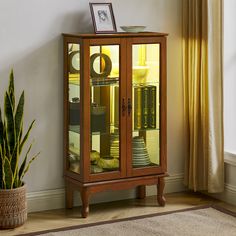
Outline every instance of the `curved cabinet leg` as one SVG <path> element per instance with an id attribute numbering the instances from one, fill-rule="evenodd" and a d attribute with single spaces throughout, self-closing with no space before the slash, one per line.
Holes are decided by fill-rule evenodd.
<path id="1" fill-rule="evenodd" d="M 157 193 L 157 200 L 160 206 L 165 206 L 166 201 L 164 196 L 163 193 L 165 184 L 164 179 L 164 177 L 160 177 L 159 179 L 158 177 Z"/>
<path id="2" fill-rule="evenodd" d="M 82 204 L 81 214 L 83 218 L 86 218 L 88 216 L 89 212 L 89 190 L 86 188 L 82 188 L 80 191 L 81 198 Z"/>
<path id="3" fill-rule="evenodd" d="M 146 186 L 145 185 L 141 185 L 137 187 L 137 196 L 135 196 L 139 199 L 144 199 L 146 196 Z"/>
<path id="4" fill-rule="evenodd" d="M 66 196 L 66 208 L 70 209 L 73 208 L 73 192 L 74 194 L 73 188 L 69 182 L 66 183 L 65 191 L 66 193 L 65 192 Z"/>

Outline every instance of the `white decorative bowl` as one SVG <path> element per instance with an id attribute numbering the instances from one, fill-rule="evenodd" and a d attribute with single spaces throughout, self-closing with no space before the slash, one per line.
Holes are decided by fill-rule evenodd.
<path id="1" fill-rule="evenodd" d="M 145 26 L 120 26 L 121 29 L 126 32 L 140 32 L 145 31 L 143 30 L 147 27 Z"/>
<path id="2" fill-rule="evenodd" d="M 149 67 L 147 66 L 135 66 L 132 68 L 132 72 L 134 83 L 144 83 L 149 70 Z"/>

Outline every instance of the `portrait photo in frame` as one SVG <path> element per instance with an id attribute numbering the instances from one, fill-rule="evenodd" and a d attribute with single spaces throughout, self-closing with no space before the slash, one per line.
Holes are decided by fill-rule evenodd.
<path id="1" fill-rule="evenodd" d="M 112 33 L 117 32 L 114 15 L 113 12 L 111 3 L 89 3 L 91 12 L 94 29 L 95 33 Z"/>

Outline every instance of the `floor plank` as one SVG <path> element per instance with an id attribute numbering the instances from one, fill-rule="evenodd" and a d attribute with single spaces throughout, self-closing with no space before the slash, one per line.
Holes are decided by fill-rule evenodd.
<path id="1" fill-rule="evenodd" d="M 52 229 L 96 222 L 129 217 L 142 215 L 183 209 L 192 207 L 197 206 L 201 206 L 209 204 L 215 204 L 225 208 L 232 211 L 236 212 L 236 206 L 233 206 L 207 196 L 198 193 L 186 192 L 178 193 L 166 194 L 166 198 L 167 202 L 165 207 L 158 207 L 155 196 L 148 197 L 145 199 L 137 199 L 125 200 L 113 202 L 91 205 L 89 217 L 85 219 L 81 218 L 80 213 L 80 207 L 76 207 L 70 210 L 63 209 L 32 213 L 29 214 L 27 222 L 22 226 L 13 230 L 4 230 L 0 231 L 0 236 L 9 236 L 32 232 Z"/>

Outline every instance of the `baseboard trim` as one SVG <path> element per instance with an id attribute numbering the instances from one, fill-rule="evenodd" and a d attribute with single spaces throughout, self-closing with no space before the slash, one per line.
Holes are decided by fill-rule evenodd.
<path id="1" fill-rule="evenodd" d="M 35 192 L 31 192 L 27 194 L 28 212 L 33 212 L 49 210 L 56 209 L 65 208 L 65 192 L 64 188 L 61 189 L 57 189 Z M 125 199 L 130 199 L 135 197 L 135 190 L 134 189 L 130 190 L 126 190 L 117 192 L 112 191 L 104 192 L 96 194 L 96 197 L 92 197 L 91 202 L 92 204 L 97 203 L 115 201 Z M 183 183 L 183 173 L 179 174 L 175 174 L 165 178 L 165 182 L 166 184 L 165 189 L 165 193 L 179 192 L 185 190 Z M 147 186 L 147 196 L 156 195 L 156 186 Z M 77 206 L 81 205 L 79 194 L 75 192 L 75 200 L 74 205 Z"/>
<path id="2" fill-rule="evenodd" d="M 231 152 L 225 152 L 224 158 L 224 162 L 229 165 L 234 166 L 236 166 L 236 154 Z"/>
<path id="3" fill-rule="evenodd" d="M 63 208 L 64 207 L 65 191 L 64 189 L 52 189 L 54 190 L 50 190 L 34 192 L 27 193 L 27 198 L 28 212 L 32 212 L 43 211 L 47 210 Z"/>
<path id="4" fill-rule="evenodd" d="M 226 191 L 230 192 L 234 194 L 236 194 L 236 186 L 229 184 L 226 183 L 225 186 Z"/>
<path id="5" fill-rule="evenodd" d="M 211 194 L 210 195 L 227 203 L 234 205 L 236 205 L 236 186 L 226 183 L 225 184 L 225 188 L 223 193 Z"/>

